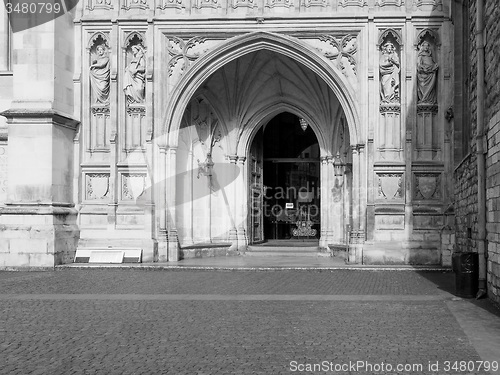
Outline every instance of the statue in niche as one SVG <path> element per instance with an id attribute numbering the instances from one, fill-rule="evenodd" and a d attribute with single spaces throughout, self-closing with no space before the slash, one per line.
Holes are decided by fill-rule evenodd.
<path id="1" fill-rule="evenodd" d="M 109 98 L 110 86 L 110 63 L 105 44 L 101 44 L 96 47 L 96 51 L 97 57 L 92 62 L 90 66 L 90 74 L 91 86 L 95 103 L 100 103 L 104 104 L 108 102 Z"/>
<path id="2" fill-rule="evenodd" d="M 424 41 L 419 47 L 417 62 L 417 75 L 418 89 L 417 93 L 418 99 L 418 103 L 433 104 L 437 104 L 437 95 L 436 88 L 438 64 L 433 59 L 431 47 L 429 42 Z"/>
<path id="3" fill-rule="evenodd" d="M 382 47 L 382 53 L 380 57 L 380 93 L 382 102 L 398 102 L 399 98 L 399 84 L 400 62 L 393 43 L 387 42 Z"/>
<path id="4" fill-rule="evenodd" d="M 143 47 L 139 44 L 131 46 L 133 58 L 125 70 L 124 79 L 124 88 L 123 88 L 128 104 L 139 103 L 143 103 L 145 96 L 145 55 Z"/>

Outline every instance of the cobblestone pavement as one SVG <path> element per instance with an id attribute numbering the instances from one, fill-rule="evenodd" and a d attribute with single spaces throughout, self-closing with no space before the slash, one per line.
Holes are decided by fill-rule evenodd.
<path id="1" fill-rule="evenodd" d="M 453 273 L 399 271 L 360 271 L 338 270 L 326 272 L 301 271 L 253 272 L 109 270 L 95 269 L 66 269 L 50 272 L 0 272 L 0 303 L 2 307 L 0 322 L 0 374 L 284 374 L 300 373 L 375 374 L 488 374 L 478 369 L 479 361 L 492 358 L 485 355 L 484 347 L 499 344 L 487 334 L 500 332 L 500 319 L 497 311 L 485 301 L 478 302 L 454 298 L 449 292 L 453 285 Z M 476 337 L 464 326 L 477 313 L 488 318 L 489 325 L 481 337 Z M 460 369 L 460 362 L 456 371 L 451 368 L 456 361 L 468 361 L 469 370 Z M 480 322 L 477 318 L 472 330 L 477 333 Z M 398 364 L 414 368 L 397 369 Z M 496 359 L 500 362 L 500 350 Z"/>

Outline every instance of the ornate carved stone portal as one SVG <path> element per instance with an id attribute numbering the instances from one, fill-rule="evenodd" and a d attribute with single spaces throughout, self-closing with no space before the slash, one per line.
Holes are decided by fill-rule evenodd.
<path id="1" fill-rule="evenodd" d="M 13 61 L 13 85 L 19 89 L 10 101 L 14 106 L 8 114 L 9 172 L 19 169 L 18 160 L 35 148 L 30 140 L 43 126 L 33 131 L 32 124 L 54 124 L 48 144 L 51 159 L 31 160 L 34 178 L 49 182 L 45 185 L 10 174 L 3 199 L 21 199 L 33 204 L 27 194 L 37 195 L 78 218 L 78 248 L 118 246 L 141 249 L 144 262 L 177 260 L 190 256 L 242 254 L 249 245 L 267 240 L 266 223 L 283 225 L 283 220 L 267 220 L 264 203 L 271 190 L 265 183 L 270 164 L 284 187 L 304 187 L 313 196 L 317 211 L 314 219 L 290 220 L 284 234 L 315 237 L 321 249 L 347 248 L 346 260 L 359 263 L 440 263 L 440 228 L 449 200 L 454 118 L 447 109 L 453 104 L 453 69 L 447 60 L 454 54 L 449 4 L 440 0 L 82 0 L 74 10 L 74 23 L 58 23 L 54 38 L 29 51 L 34 57 L 28 61 Z M 284 129 L 278 140 L 293 149 L 293 155 L 265 158 L 265 136 L 274 118 L 282 118 Z M 26 45 L 40 37 L 25 30 L 12 39 L 14 50 L 22 56 Z M 287 191 L 274 199 L 290 212 L 298 206 Z M 387 251 L 387 242 L 397 243 L 398 251 Z M 282 171 L 275 165 L 298 165 Z"/>

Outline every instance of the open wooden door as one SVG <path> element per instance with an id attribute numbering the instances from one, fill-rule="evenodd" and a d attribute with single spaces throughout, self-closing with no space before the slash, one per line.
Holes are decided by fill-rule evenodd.
<path id="1" fill-rule="evenodd" d="M 250 206 L 248 210 L 249 216 L 249 239 L 250 245 L 264 241 L 263 216 L 263 199 L 265 193 L 263 183 L 263 135 L 262 128 L 256 135 L 251 146 L 248 166 L 249 166 L 249 204 Z"/>

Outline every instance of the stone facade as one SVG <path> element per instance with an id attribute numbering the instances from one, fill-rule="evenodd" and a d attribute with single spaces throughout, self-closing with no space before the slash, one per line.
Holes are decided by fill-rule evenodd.
<path id="1" fill-rule="evenodd" d="M 262 239 L 255 227 L 261 222 L 250 215 L 250 202 L 259 196 L 261 167 L 256 141 L 258 131 L 276 115 L 287 111 L 307 122 L 316 135 L 320 149 L 321 209 L 320 247 L 348 244 L 350 262 L 372 264 L 449 264 L 454 239 L 452 201 L 455 133 L 449 111 L 454 96 L 453 32 L 449 1 L 422 0 L 200 1 L 108 1 L 82 0 L 72 13 L 32 29 L 16 32 L 12 39 L 12 74 L 1 76 L 1 85 L 13 84 L 12 99 L 3 109 L 9 128 L 7 193 L 0 213 L 1 237 L 9 241 L 3 265 L 48 265 L 69 261 L 77 249 L 142 249 L 143 262 L 172 261 L 199 254 L 222 255 L 243 253 L 248 245 Z M 36 238 L 39 215 L 47 215 L 51 241 L 19 247 L 27 254 L 45 252 L 53 261 L 39 262 L 36 257 L 16 257 L 16 237 Z M 346 172 L 340 177 L 334 173 L 336 155 L 340 156 Z"/>
<path id="2" fill-rule="evenodd" d="M 499 240 L 500 216 L 498 200 L 500 193 L 499 135 L 500 109 L 500 74 L 498 67 L 500 60 L 499 46 L 500 28 L 497 21 L 500 14 L 497 2 L 492 0 L 462 2 L 460 5 L 463 12 L 463 21 L 468 33 L 464 36 L 457 33 L 457 39 L 462 41 L 468 48 L 467 54 L 470 58 L 465 70 L 471 79 L 466 81 L 462 93 L 468 102 L 470 121 L 465 116 L 456 121 L 456 133 L 462 134 L 462 142 L 456 142 L 455 147 L 457 151 L 464 142 L 467 146 L 462 153 L 463 159 L 455 168 L 455 209 L 456 251 L 460 252 L 469 251 L 478 252 L 480 257 L 480 288 L 488 292 L 489 297 L 500 302 L 500 256 Z M 478 12 L 484 24 L 484 33 L 478 38 Z M 484 45 L 484 61 L 480 52 L 482 41 Z M 478 125 L 478 121 L 483 121 L 484 131 Z"/>

